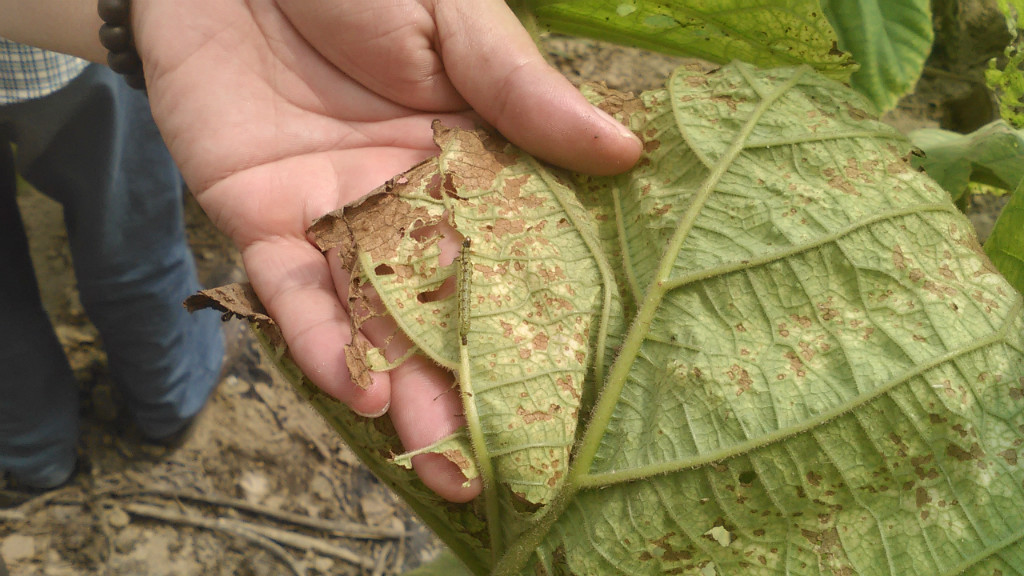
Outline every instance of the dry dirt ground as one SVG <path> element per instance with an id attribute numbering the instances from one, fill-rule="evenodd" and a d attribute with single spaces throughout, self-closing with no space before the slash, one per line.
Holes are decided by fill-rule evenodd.
<path id="1" fill-rule="evenodd" d="M 150 453 L 118 432 L 101 343 L 77 300 L 59 206 L 28 189 L 20 196 L 45 301 L 81 383 L 83 427 L 80 449 L 87 467 L 70 486 L 26 501 L 0 488 L 0 503 L 17 504 L 0 510 L 0 554 L 14 576 L 45 575 L 219 575 L 334 574 L 397 574 L 437 554 L 438 544 L 398 500 L 383 487 L 259 355 L 250 339 L 231 366 L 191 440 L 179 451 L 164 455 Z M 679 61 L 603 44 L 556 39 L 548 42 L 554 60 L 571 79 L 603 79 L 615 88 L 637 91 L 659 85 Z M 949 115 L 948 102 L 972 84 L 924 78 L 921 89 L 891 118 L 902 126 L 936 125 Z M 225 262 L 237 262 L 237 253 L 189 201 L 189 229 L 198 264 L 204 273 Z M 978 227 L 990 227 L 992 209 L 985 209 Z"/>

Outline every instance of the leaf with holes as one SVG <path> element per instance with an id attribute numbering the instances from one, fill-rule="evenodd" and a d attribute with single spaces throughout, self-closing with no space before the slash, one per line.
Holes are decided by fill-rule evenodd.
<path id="1" fill-rule="evenodd" d="M 908 142 L 864 111 L 867 104 L 854 91 L 803 68 L 762 71 L 737 63 L 708 75 L 684 67 L 662 89 L 631 98 L 590 86 L 588 96 L 629 125 L 644 140 L 645 155 L 631 173 L 611 178 L 562 177 L 492 136 L 438 129 L 441 156 L 412 170 L 345 215 L 358 283 L 370 283 L 421 350 L 458 373 L 475 457 L 489 485 L 481 503 L 440 504 L 372 448 L 373 439 L 395 442 L 378 423 L 339 416 L 340 406 L 327 407 L 328 418 L 347 426 L 372 466 L 392 482 L 474 573 L 517 574 L 921 575 L 1014 573 L 1024 561 L 1024 322 L 1021 297 L 992 266 L 946 192 L 910 164 Z M 469 293 L 468 318 L 459 318 L 459 292 Z M 471 264 L 455 288 L 455 268 Z"/>

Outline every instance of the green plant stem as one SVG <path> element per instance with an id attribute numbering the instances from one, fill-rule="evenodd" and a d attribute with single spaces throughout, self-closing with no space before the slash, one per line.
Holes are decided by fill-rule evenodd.
<path id="1" fill-rule="evenodd" d="M 460 353 L 459 386 L 470 438 L 480 472 L 480 476 L 484 484 L 484 494 L 491 551 L 494 562 L 501 557 L 504 547 L 501 519 L 501 512 L 496 475 L 480 422 L 472 385 L 469 352 L 469 346 L 460 342 Z"/>

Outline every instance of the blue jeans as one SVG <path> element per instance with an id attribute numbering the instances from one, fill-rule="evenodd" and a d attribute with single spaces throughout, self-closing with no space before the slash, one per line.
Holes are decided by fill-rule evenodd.
<path id="1" fill-rule="evenodd" d="M 217 312 L 186 313 L 181 301 L 200 288 L 184 229 L 182 180 L 153 123 L 145 96 L 133 90 L 107 68 L 93 64 L 65 88 L 43 98 L 0 107 L 0 467 L 28 485 L 44 488 L 61 482 L 73 471 L 79 427 L 77 384 L 43 307 L 29 256 L 25 232 L 15 200 L 15 170 L 41 192 L 61 202 L 81 300 L 108 353 L 109 370 L 142 434 L 152 438 L 166 437 L 183 427 L 205 404 L 219 377 L 224 348 Z M 11 155 L 11 141 L 16 145 L 17 155 Z"/>

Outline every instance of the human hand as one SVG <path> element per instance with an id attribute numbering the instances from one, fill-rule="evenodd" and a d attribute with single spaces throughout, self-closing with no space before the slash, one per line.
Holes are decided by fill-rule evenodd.
<path id="1" fill-rule="evenodd" d="M 255 291 L 281 328 L 295 362 L 314 383 L 361 414 L 378 415 L 388 411 L 406 450 L 429 445 L 464 424 L 457 394 L 450 394 L 451 376 L 423 357 L 414 357 L 388 373 L 375 374 L 368 389 L 352 384 L 342 350 L 353 337 L 344 304 L 347 279 L 336 258 L 326 259 L 308 240 L 304 231 L 314 219 L 359 198 L 399 172 L 436 153 L 429 124 L 438 117 L 447 125 L 471 127 L 480 117 L 527 151 L 567 168 L 601 175 L 626 170 L 639 158 L 640 141 L 589 104 L 570 83 L 545 63 L 529 36 L 501 0 L 398 0 L 387 2 L 332 0 L 133 0 L 133 26 L 145 69 L 153 114 L 192 191 L 215 224 L 236 242 Z M 465 488 L 458 468 L 439 455 L 419 455 L 412 461 L 423 482 L 447 500 L 467 501 L 480 492 L 478 481 Z M 392 328 L 377 322 L 356 335 L 379 346 Z"/>

